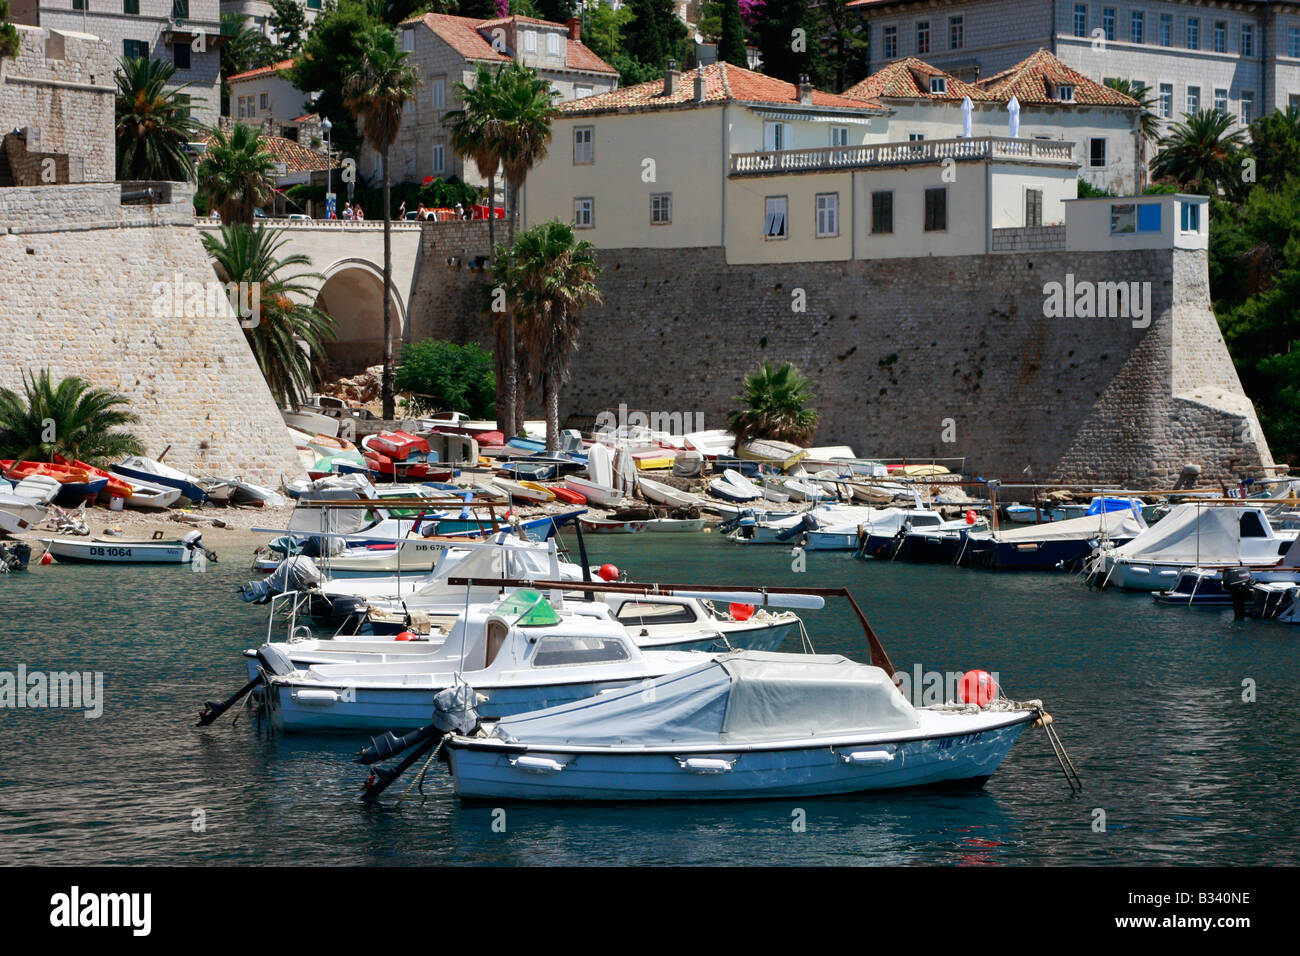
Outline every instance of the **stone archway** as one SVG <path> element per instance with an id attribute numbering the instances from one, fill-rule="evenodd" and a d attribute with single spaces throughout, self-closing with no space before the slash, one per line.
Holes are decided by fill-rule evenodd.
<path id="1" fill-rule="evenodd" d="M 332 373 L 336 375 L 351 375 L 383 362 L 383 323 L 382 268 L 365 259 L 349 259 L 337 262 L 324 271 L 325 278 L 316 297 L 315 306 L 335 318 L 336 338 L 325 347 Z M 399 353 L 407 320 L 406 311 L 401 299 L 390 287 L 390 297 L 392 304 L 392 335 L 395 359 Z"/>

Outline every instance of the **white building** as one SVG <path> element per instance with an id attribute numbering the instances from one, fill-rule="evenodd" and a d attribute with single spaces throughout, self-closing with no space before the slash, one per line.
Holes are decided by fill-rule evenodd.
<path id="1" fill-rule="evenodd" d="M 868 26 L 870 67 L 873 71 L 900 57 L 916 56 L 971 83 L 1010 68 L 1043 47 L 1070 67 L 1099 82 L 1109 78 L 1134 80 L 1150 88 L 1161 119 L 1176 123 L 1185 113 L 1216 107 L 1245 125 L 1261 113 L 1300 104 L 1300 3 L 1295 0 L 1220 2 L 1209 0 L 949 0 L 858 0 L 850 4 Z"/>
<path id="2" fill-rule="evenodd" d="M 394 158 L 393 181 L 418 181 L 429 175 L 444 179 L 455 177 L 476 185 L 485 185 L 474 165 L 453 154 L 446 122 L 448 112 L 462 108 L 455 84 L 471 85 L 478 65 L 497 67 L 513 60 L 537 70 L 565 100 L 616 90 L 619 74 L 581 42 L 581 20 L 572 17 L 566 25 L 520 16 L 486 20 L 427 13 L 400 24 L 401 44 L 421 81 L 415 101 L 409 104 L 396 142 L 390 154 Z M 362 172 L 377 178 L 381 170 L 379 154 L 366 148 L 361 163 Z"/>
<path id="3" fill-rule="evenodd" d="M 290 59 L 226 77 L 230 89 L 229 114 L 234 120 L 263 122 L 267 120 L 275 120 L 287 126 L 303 120 L 311 109 L 307 95 L 292 84 L 285 74 L 295 63 Z"/>
<path id="4" fill-rule="evenodd" d="M 118 59 L 146 57 L 169 60 L 177 67 L 169 90 L 188 85 L 180 96 L 189 98 L 193 118 L 206 128 L 216 125 L 220 109 L 220 29 L 218 0 L 16 0 L 11 5 L 13 22 L 91 35 L 108 41 Z"/>
<path id="5" fill-rule="evenodd" d="M 896 136 L 890 108 L 883 103 L 824 93 L 722 63 L 683 76 L 670 69 L 664 79 L 561 105 L 550 156 L 530 175 L 523 198 L 523 220 L 529 224 L 555 218 L 574 222 L 583 236 L 599 248 L 724 248 L 728 263 L 825 261 L 982 253 L 995 249 L 995 231 L 1062 225 L 1065 201 L 1076 196 L 1078 168 L 1073 141 L 986 136 L 962 139 L 960 123 L 944 137 L 910 139 Z"/>
<path id="6" fill-rule="evenodd" d="M 270 24 L 274 11 L 270 3 L 265 0 L 220 0 L 220 10 L 222 14 L 233 13 L 247 18 L 249 26 L 272 41 L 276 40 L 276 35 Z M 298 0 L 303 10 L 306 24 L 309 28 L 323 9 L 324 0 Z"/>

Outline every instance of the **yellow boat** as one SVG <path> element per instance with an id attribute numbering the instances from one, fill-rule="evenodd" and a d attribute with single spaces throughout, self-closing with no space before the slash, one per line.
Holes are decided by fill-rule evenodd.
<path id="1" fill-rule="evenodd" d="M 540 492 L 545 493 L 549 502 L 555 500 L 555 494 L 551 489 L 537 482 L 526 480 L 518 481 L 519 486 Z"/>

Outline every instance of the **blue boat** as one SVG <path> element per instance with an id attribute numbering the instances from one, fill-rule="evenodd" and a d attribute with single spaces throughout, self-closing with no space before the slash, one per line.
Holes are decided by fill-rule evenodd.
<path id="1" fill-rule="evenodd" d="M 552 462 L 536 462 L 525 459 L 515 459 L 503 463 L 500 467 L 517 480 L 522 479 L 536 481 L 549 480 L 555 476 L 558 467 Z"/>
<path id="2" fill-rule="evenodd" d="M 93 501 L 106 486 L 109 480 L 107 477 L 93 477 L 89 482 L 69 482 L 61 483 L 60 487 L 53 500 L 54 504 L 62 506 L 74 506 L 79 504 L 83 501 Z"/>
<path id="3" fill-rule="evenodd" d="M 206 502 L 210 497 L 206 490 L 198 484 L 194 478 L 159 462 L 137 456 L 130 456 L 110 470 L 129 479 L 135 479 L 167 487 L 179 489 L 183 496 L 196 504 Z"/>

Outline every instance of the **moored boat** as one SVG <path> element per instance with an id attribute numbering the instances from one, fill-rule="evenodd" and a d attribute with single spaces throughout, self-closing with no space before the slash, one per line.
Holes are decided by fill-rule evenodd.
<path id="1" fill-rule="evenodd" d="M 179 539 L 167 540 L 135 540 L 115 538 L 73 538 L 59 537 L 39 539 L 57 561 L 67 563 L 153 564 L 180 564 L 191 563 L 197 553 L 207 560 L 215 560 L 216 555 L 202 547 L 201 532 L 194 530 Z"/>

